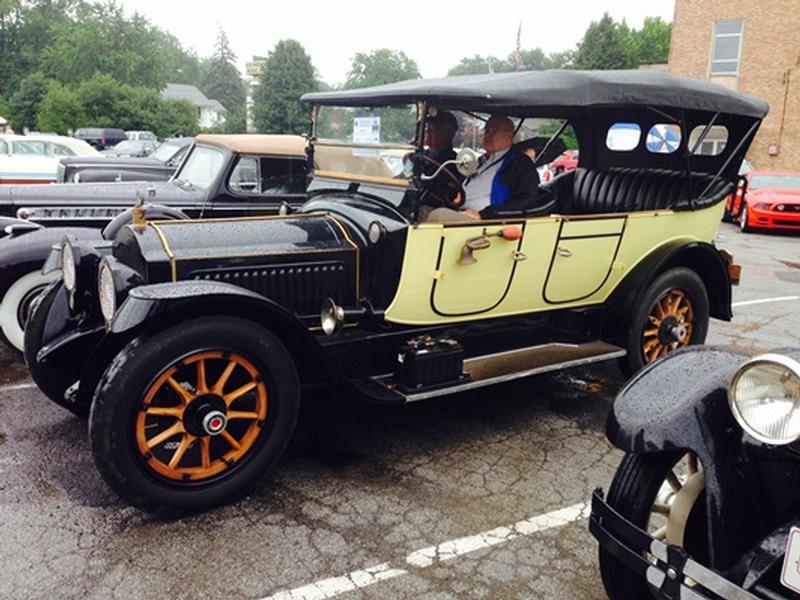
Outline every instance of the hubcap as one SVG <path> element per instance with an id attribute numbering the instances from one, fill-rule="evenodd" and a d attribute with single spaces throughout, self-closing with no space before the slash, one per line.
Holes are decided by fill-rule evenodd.
<path id="1" fill-rule="evenodd" d="M 664 293 L 654 304 L 652 308 L 643 332 L 641 349 L 645 363 L 649 363 L 680 347 L 687 346 L 691 341 L 694 322 L 694 316 L 693 303 L 690 296 L 684 290 L 673 288 Z"/>
<path id="2" fill-rule="evenodd" d="M 224 473 L 242 462 L 254 448 L 264 428 L 268 410 L 267 388 L 259 369 L 243 356 L 219 351 L 194 353 L 166 368 L 147 389 L 134 425 L 136 445 L 145 465 L 155 473 L 169 479 L 187 482 L 204 480 Z"/>

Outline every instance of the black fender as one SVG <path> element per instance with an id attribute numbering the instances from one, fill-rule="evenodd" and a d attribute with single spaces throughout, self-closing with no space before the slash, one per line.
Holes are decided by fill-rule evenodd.
<path id="1" fill-rule="evenodd" d="M 708 531 L 712 566 L 723 569 L 744 553 L 767 525 L 759 520 L 764 511 L 741 469 L 746 453 L 747 439 L 728 406 L 728 387 L 734 372 L 751 356 L 735 349 L 700 346 L 692 346 L 669 354 L 664 358 L 645 367 L 619 392 L 607 421 L 607 437 L 613 445 L 628 453 L 673 453 L 677 456 L 690 450 L 696 453 L 704 469 Z"/>
<path id="2" fill-rule="evenodd" d="M 66 235 L 79 240 L 93 241 L 101 239 L 100 230 L 91 228 L 41 228 L 18 237 L 8 237 L 0 239 L 0 300 L 4 296 L 13 283 L 26 274 L 41 269 L 50 253 L 53 246 L 61 243 Z"/>
<path id="3" fill-rule="evenodd" d="M 181 281 L 140 286 L 132 289 L 114 317 L 104 344 L 111 344 L 111 350 L 119 348 L 119 340 L 129 341 L 145 330 L 161 329 L 190 318 L 230 315 L 251 320 L 275 333 L 286 346 L 295 361 L 302 383 L 316 382 L 337 376 L 338 372 L 333 362 L 318 342 L 316 338 L 296 316 L 277 303 L 257 293 L 235 285 L 211 281 Z"/>
<path id="4" fill-rule="evenodd" d="M 686 267 L 696 272 L 705 284 L 709 299 L 710 317 L 730 322 L 733 315 L 731 305 L 731 281 L 727 264 L 718 250 L 714 245 L 704 242 L 695 242 L 688 244 L 676 241 L 659 247 L 635 267 L 616 288 L 606 303 L 611 319 L 607 325 L 607 333 L 627 331 L 626 317 L 633 312 L 633 307 L 649 284 L 659 275 L 669 269 L 677 267 Z"/>
<path id="5" fill-rule="evenodd" d="M 43 228 L 42 225 L 14 217 L 0 216 L 0 239 L 8 237 L 16 237 Z"/>
<path id="6" fill-rule="evenodd" d="M 162 220 L 187 220 L 191 218 L 184 212 L 178 209 L 158 204 L 145 204 L 141 207 L 144 212 L 145 218 L 151 221 Z M 114 219 L 110 221 L 102 231 L 102 237 L 107 240 L 113 240 L 116 236 L 117 232 L 123 227 L 133 222 L 133 214 L 134 208 L 131 207 L 118 214 Z"/>

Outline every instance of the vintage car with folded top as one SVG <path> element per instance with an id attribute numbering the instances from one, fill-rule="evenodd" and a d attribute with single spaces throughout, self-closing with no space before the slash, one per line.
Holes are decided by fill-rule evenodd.
<path id="1" fill-rule="evenodd" d="M 89 439 L 96 465 L 109 485 L 129 502 L 147 508 L 200 509 L 240 496 L 276 463 L 292 434 L 299 409 L 301 384 L 338 385 L 365 400 L 383 404 L 406 404 L 599 360 L 617 359 L 630 372 L 680 347 L 704 342 L 709 318 L 731 319 L 731 280 L 739 276 L 731 256 L 713 245 L 725 198 L 733 189 L 737 168 L 768 108 L 763 101 L 712 84 L 655 72 L 548 71 L 417 80 L 366 89 L 305 95 L 311 111 L 309 200 L 298 210 L 283 209 L 278 217 L 153 222 L 142 218 L 121 228 L 113 239 L 91 244 L 66 238 L 60 249 L 63 278 L 40 296 L 29 319 L 24 351 L 35 381 L 49 398 L 78 414 L 90 414 Z M 479 161 L 473 149 L 461 148 L 456 158 L 438 165 L 424 145 L 426 124 L 444 110 L 465 128 L 477 132 L 490 114 L 509 115 L 519 138 L 556 129 L 535 160 L 552 160 L 549 149 L 569 126 L 580 144 L 580 166 L 540 188 L 527 204 L 495 205 L 491 219 L 443 223 L 421 220 L 422 206 L 437 201 L 455 206 L 470 194 L 449 166 L 474 176 Z M 719 156 L 694 155 L 695 146 L 712 125 L 725 126 L 731 140 Z M 428 193 L 440 176 L 452 182 L 436 199 Z"/>
<path id="2" fill-rule="evenodd" d="M 645 598 L 731 600 L 786 600 L 800 598 L 800 362 L 800 350 L 786 349 L 754 357 L 732 348 L 701 347 L 684 349 L 641 371 L 618 395 L 608 420 L 607 432 L 610 442 L 626 453 L 605 496 L 600 489 L 594 493 L 589 528 L 600 544 L 600 569 L 606 590 L 611 600 L 629 600 Z"/>
<path id="3" fill-rule="evenodd" d="M 278 135 L 200 135 L 176 175 L 170 181 L 51 185 L 43 186 L 12 186 L 0 191 L 0 341 L 21 351 L 23 347 L 23 329 L 32 299 L 59 273 L 42 274 L 40 270 L 53 245 L 60 242 L 66 234 L 84 239 L 100 239 L 100 229 L 117 217 L 130 220 L 130 209 L 138 196 L 149 202 L 149 214 L 172 219 L 179 218 L 220 217 L 276 214 L 282 202 L 298 207 L 305 201 L 306 169 L 306 140 L 300 136 Z"/>
<path id="4" fill-rule="evenodd" d="M 168 138 L 159 145 L 153 153 L 145 157 L 122 157 L 98 156 L 90 158 L 66 158 L 61 160 L 58 168 L 56 181 L 60 183 L 78 183 L 124 181 L 166 181 L 170 179 L 194 141 L 192 137 Z"/>

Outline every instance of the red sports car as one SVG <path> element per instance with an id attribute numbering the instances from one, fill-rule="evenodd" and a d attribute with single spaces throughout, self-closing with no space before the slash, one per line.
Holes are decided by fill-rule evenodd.
<path id="1" fill-rule="evenodd" d="M 741 231 L 746 232 L 756 229 L 800 230 L 800 172 L 778 171 L 753 171 L 745 175 L 747 184 L 738 217 Z"/>
<path id="2" fill-rule="evenodd" d="M 542 175 L 543 181 L 549 181 L 553 177 L 561 174 L 567 171 L 572 170 L 577 168 L 579 160 L 579 150 L 567 150 L 547 165 L 546 171 Z"/>

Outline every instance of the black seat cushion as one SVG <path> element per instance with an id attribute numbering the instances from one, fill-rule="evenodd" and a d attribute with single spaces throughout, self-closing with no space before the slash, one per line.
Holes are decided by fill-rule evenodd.
<path id="1" fill-rule="evenodd" d="M 711 174 L 692 174 L 690 194 L 689 179 L 685 172 L 677 171 L 646 169 L 619 169 L 593 170 L 579 168 L 561 175 L 544 185 L 546 190 L 555 194 L 558 199 L 558 212 L 565 214 L 593 214 L 661 210 L 665 209 L 686 210 L 708 207 L 723 200 L 733 189 L 733 183 L 720 178 L 715 181 Z M 699 196 L 705 191 L 703 198 Z"/>

